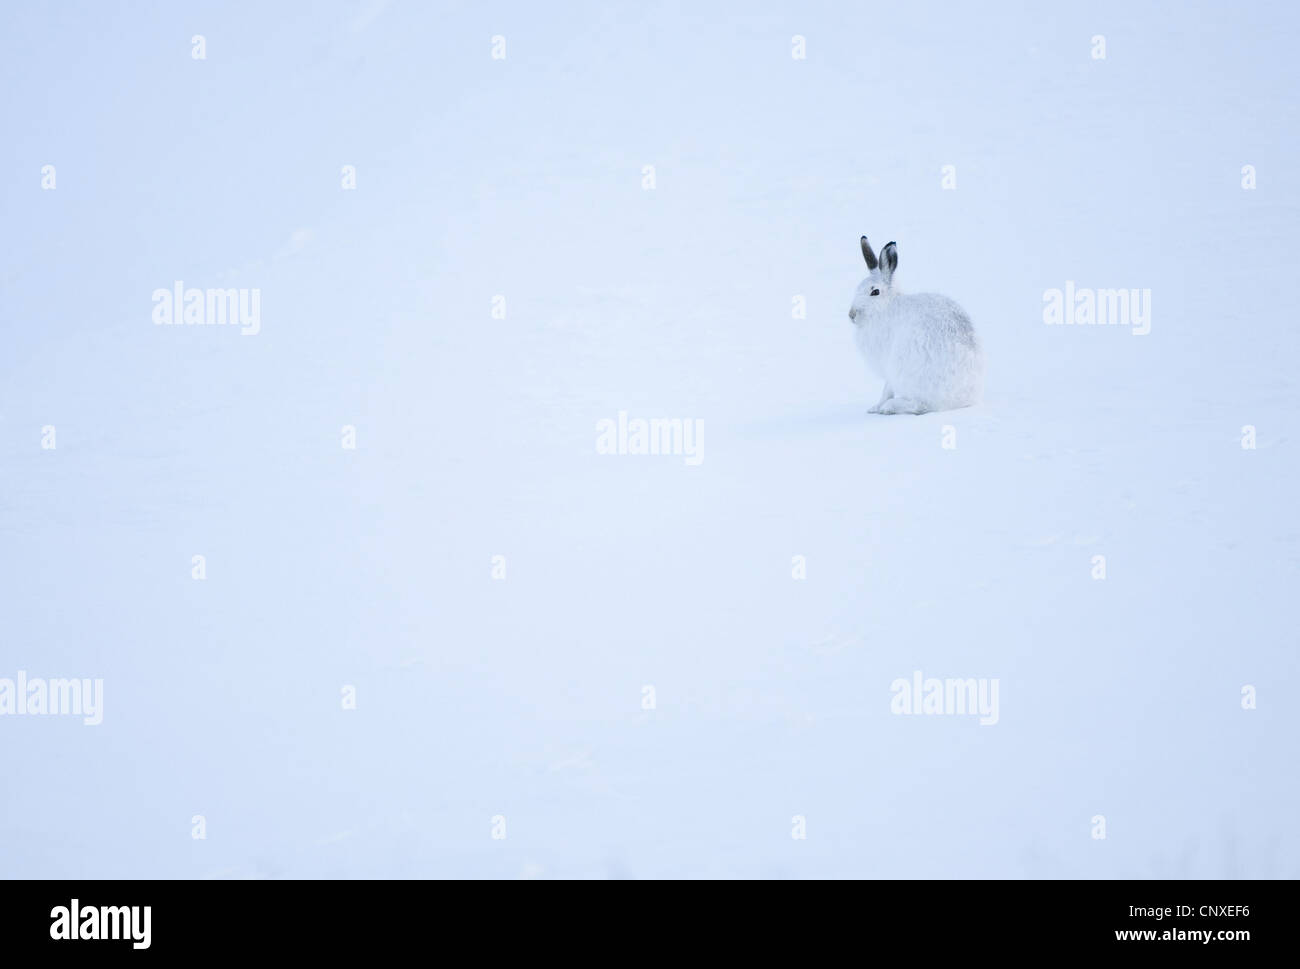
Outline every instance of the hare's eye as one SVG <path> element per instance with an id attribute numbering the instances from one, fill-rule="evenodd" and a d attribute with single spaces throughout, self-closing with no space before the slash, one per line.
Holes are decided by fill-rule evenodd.
<path id="1" fill-rule="evenodd" d="M 870 295 L 875 296 L 879 295 L 879 289 L 873 288 L 870 293 Z"/>

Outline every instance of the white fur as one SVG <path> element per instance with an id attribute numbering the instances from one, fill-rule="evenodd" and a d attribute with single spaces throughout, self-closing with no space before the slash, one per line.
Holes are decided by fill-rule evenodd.
<path id="1" fill-rule="evenodd" d="M 969 318 L 957 303 L 940 294 L 903 294 L 893 282 L 897 256 L 893 242 L 881 250 L 879 263 L 858 286 L 849 315 L 855 328 L 855 340 L 870 369 L 885 381 L 881 399 L 868 413 L 893 414 L 915 414 L 966 407 L 979 402 L 982 394 L 984 367 L 983 353 Z M 863 237 L 864 253 L 869 248 Z"/>

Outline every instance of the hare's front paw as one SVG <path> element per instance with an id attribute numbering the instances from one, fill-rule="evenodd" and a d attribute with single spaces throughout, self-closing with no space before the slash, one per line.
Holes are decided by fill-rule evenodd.
<path id="1" fill-rule="evenodd" d="M 893 398 L 893 393 L 887 384 L 883 390 L 882 395 L 876 404 L 867 411 L 868 415 L 886 413 L 883 409 L 886 403 Z"/>
<path id="2" fill-rule="evenodd" d="M 880 405 L 879 413 L 887 415 L 905 414 L 918 415 L 926 413 L 929 409 L 924 402 L 905 398 L 894 397 Z"/>

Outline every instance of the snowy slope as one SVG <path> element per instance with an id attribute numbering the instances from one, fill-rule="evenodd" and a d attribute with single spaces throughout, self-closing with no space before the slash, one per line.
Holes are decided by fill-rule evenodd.
<path id="1" fill-rule="evenodd" d="M 0 673 L 104 678 L 104 722 L 0 716 L 0 873 L 16 876 L 923 877 L 1298 877 L 1297 636 L 1289 615 L 1300 559 L 1295 497 L 1297 186 L 1297 15 L 1284 3 L 1237 10 L 1200 2 L 1078 7 L 789 4 L 619 6 L 331 4 L 307 15 L 244 4 L 181 14 L 168 6 L 4 11 L 0 268 L 0 581 L 8 618 Z M 855 353 L 848 315 L 863 233 L 899 243 L 899 285 L 953 296 L 973 317 L 990 361 L 984 405 L 920 418 L 866 416 L 880 389 Z M 261 333 L 152 325 L 150 293 L 173 284 L 261 288 Z M 913 674 L 999 680 L 999 720 L 891 714 L 891 682 Z M 1151 329 L 1044 325 L 1043 291 L 1078 286 L 1151 290 Z M 704 421 L 703 458 L 597 454 L 596 425 L 619 414 Z M 57 166 L 57 190 L 40 190 L 41 165 Z M 357 166 L 357 190 L 339 189 L 343 164 Z M 357 427 L 356 451 L 339 446 L 342 425 Z M 193 34 L 206 35 L 207 59 L 189 57 Z M 206 555 L 207 579 L 191 579 L 192 555 Z"/>

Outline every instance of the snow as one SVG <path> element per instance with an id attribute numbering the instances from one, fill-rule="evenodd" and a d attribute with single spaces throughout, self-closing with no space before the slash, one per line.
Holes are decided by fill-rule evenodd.
<path id="1" fill-rule="evenodd" d="M 4 11 L 0 271 L 0 578 L 8 630 L 0 640 L 0 676 L 103 677 L 105 719 L 0 716 L 0 872 L 16 877 L 1298 877 L 1297 636 L 1288 615 L 1300 560 L 1295 509 L 1297 108 L 1299 18 L 1291 6 L 1092 4 L 1072 12 L 993 2 L 974 8 L 821 4 L 471 6 L 321 4 L 310 13 L 239 4 L 203 13 L 82 5 Z M 881 391 L 855 350 L 847 308 L 863 274 L 858 236 L 898 241 L 900 286 L 952 296 L 972 317 L 989 361 L 982 406 L 918 417 L 866 415 Z M 153 325 L 149 294 L 178 280 L 192 287 L 260 287 L 261 330 Z M 924 676 L 998 679 L 999 720 L 890 714 L 891 682 Z M 1075 287 L 1150 289 L 1152 328 L 1044 325 L 1044 291 Z M 702 458 L 597 453 L 597 426 L 620 415 L 703 421 Z M 341 166 L 356 165 L 357 189 L 340 189 Z M 40 190 L 44 164 L 57 166 L 57 189 Z"/>

